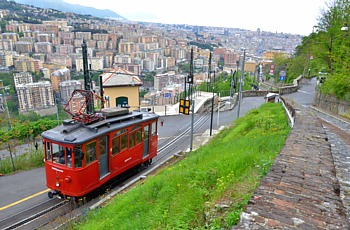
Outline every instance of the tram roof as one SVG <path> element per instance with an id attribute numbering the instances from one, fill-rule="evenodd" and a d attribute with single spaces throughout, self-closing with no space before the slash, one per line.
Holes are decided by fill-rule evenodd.
<path id="1" fill-rule="evenodd" d="M 63 124 L 58 126 L 54 128 L 43 132 L 42 137 L 50 140 L 56 142 L 63 144 L 82 144 L 87 142 L 97 137 L 97 136 L 101 136 L 113 131 L 121 129 L 154 119 L 160 116 L 156 114 L 134 111 L 126 115 L 119 116 L 108 118 L 104 120 L 94 123 L 87 125 L 77 122 L 63 122 L 69 124 Z"/>

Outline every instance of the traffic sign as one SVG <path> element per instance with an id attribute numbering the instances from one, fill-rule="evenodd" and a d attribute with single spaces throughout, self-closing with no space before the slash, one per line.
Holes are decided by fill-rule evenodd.
<path id="1" fill-rule="evenodd" d="M 190 102 L 189 100 L 181 99 L 180 100 L 179 109 L 179 113 L 186 114 L 184 115 L 189 115 L 190 109 Z"/>
<path id="2" fill-rule="evenodd" d="M 164 98 L 172 98 L 172 93 L 170 92 L 164 92 Z"/>

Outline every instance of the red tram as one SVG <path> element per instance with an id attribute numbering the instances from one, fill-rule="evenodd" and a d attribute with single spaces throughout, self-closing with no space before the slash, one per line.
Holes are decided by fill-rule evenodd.
<path id="1" fill-rule="evenodd" d="M 157 128 L 158 115 L 145 112 L 134 111 L 130 112 L 127 108 L 109 108 L 100 110 L 106 119 L 89 124 L 85 124 L 72 119 L 63 122 L 63 124 L 52 129 L 42 133 L 44 143 L 45 157 L 46 185 L 52 190 L 48 195 L 51 199 L 54 195 L 60 195 L 76 197 L 80 197 L 94 190 L 114 177 L 127 170 L 137 165 L 141 165 L 148 166 L 157 154 L 157 147 L 158 143 Z"/>
<path id="2" fill-rule="evenodd" d="M 45 159 L 46 183 L 47 187 L 53 190 L 48 194 L 51 199 L 55 195 L 60 195 L 76 197 L 80 197 L 94 190 L 116 176 L 137 165 L 148 166 L 157 154 L 158 137 L 157 130 L 158 115 L 145 112 L 135 111 L 129 112 L 129 108 L 104 108 L 102 76 L 100 79 L 100 86 L 101 92 L 99 97 L 92 89 L 91 76 L 88 69 L 87 52 L 87 47 L 84 41 L 82 47 L 85 90 L 74 90 L 70 99 L 65 107 L 65 111 L 72 115 L 72 119 L 63 121 L 63 124 L 52 129 L 42 133 L 44 145 Z M 100 99 L 101 108 L 99 112 L 94 111 L 94 98 Z M 78 106 L 73 102 L 75 98 L 82 98 Z M 73 106 L 76 109 L 69 109 Z"/>

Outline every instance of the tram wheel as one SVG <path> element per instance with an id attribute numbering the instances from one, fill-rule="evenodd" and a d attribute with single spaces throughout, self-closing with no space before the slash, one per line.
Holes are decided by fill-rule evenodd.
<path id="1" fill-rule="evenodd" d="M 51 200 L 54 196 L 54 193 L 50 191 L 49 193 L 48 191 L 48 196 Z"/>

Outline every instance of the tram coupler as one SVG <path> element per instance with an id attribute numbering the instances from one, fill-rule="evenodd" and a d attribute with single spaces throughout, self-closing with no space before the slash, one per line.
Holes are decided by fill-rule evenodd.
<path id="1" fill-rule="evenodd" d="M 48 196 L 51 200 L 54 196 L 58 196 L 58 198 L 61 198 L 60 193 L 59 191 L 50 191 L 48 192 Z"/>

